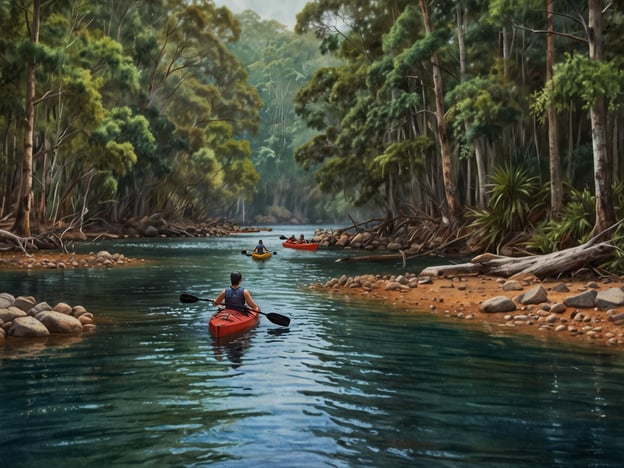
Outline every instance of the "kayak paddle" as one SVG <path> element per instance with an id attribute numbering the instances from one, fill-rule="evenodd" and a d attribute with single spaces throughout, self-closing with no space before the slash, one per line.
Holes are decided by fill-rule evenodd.
<path id="1" fill-rule="evenodd" d="M 242 250 L 241 253 L 248 256 L 251 256 L 253 252 L 250 252 L 246 250 Z M 277 252 L 268 252 L 271 253 L 274 255 L 277 255 Z"/>
<path id="2" fill-rule="evenodd" d="M 244 308 L 247 310 L 253 312 L 259 313 L 266 316 L 271 322 L 283 326 L 289 326 L 290 322 L 290 318 L 280 314 L 272 312 L 268 313 L 260 312 L 254 310 L 247 307 Z M 199 301 L 205 301 L 214 303 L 214 300 L 211 299 L 201 298 L 188 294 L 180 294 L 180 301 L 183 303 L 193 303 Z"/>

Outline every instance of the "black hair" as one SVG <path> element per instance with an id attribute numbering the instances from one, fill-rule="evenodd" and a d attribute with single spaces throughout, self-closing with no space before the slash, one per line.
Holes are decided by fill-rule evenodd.
<path id="1" fill-rule="evenodd" d="M 242 279 L 242 276 L 240 272 L 236 271 L 233 271 L 230 276 L 232 286 L 233 285 L 239 284 Z"/>

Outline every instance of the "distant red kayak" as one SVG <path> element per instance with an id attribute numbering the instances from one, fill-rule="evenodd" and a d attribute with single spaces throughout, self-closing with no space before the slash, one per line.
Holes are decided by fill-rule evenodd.
<path id="1" fill-rule="evenodd" d="M 245 312 L 241 312 L 230 309 L 222 309 L 213 315 L 209 321 L 209 331 L 215 338 L 219 338 L 239 332 L 250 329 L 257 325 L 259 321 L 259 314 L 251 310 Z"/>
<path id="2" fill-rule="evenodd" d="M 318 248 L 319 243 L 313 242 L 306 242 L 302 243 L 289 241 L 285 241 L 282 243 L 283 247 L 296 249 L 312 251 L 316 251 Z"/>

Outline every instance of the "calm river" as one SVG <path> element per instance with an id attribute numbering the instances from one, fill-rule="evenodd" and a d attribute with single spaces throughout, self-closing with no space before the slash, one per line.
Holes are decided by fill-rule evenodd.
<path id="1" fill-rule="evenodd" d="M 312 234 L 312 227 L 280 227 L 269 233 L 200 239 L 104 242 L 80 246 L 80 250 L 108 250 L 146 259 L 145 265 L 124 268 L 35 272 L 0 272 L 0 291 L 34 296 L 39 300 L 83 305 L 97 316 L 97 333 L 36 347 L 0 348 L 0 455 L 3 466 L 20 467 L 216 466 L 232 467 L 593 466 L 621 466 L 624 435 L 624 358 L 616 353 L 487 334 L 478 327 L 465 328 L 426 313 L 418 314 L 309 291 L 305 286 L 345 274 L 402 272 L 401 264 L 370 265 L 334 263 L 345 251 L 300 252 L 280 247 L 279 234 Z M 207 331 L 207 318 L 216 310 L 208 303 L 181 304 L 178 296 L 185 292 L 212 299 L 228 284 L 230 270 L 241 270 L 244 283 L 265 312 L 274 311 L 291 317 L 289 329 L 280 328 L 263 317 L 258 327 L 229 344 L 213 343 Z M 276 256 L 262 264 L 240 253 L 252 249 L 260 236 Z M 410 271 L 419 271 L 424 265 L 410 265 Z"/>

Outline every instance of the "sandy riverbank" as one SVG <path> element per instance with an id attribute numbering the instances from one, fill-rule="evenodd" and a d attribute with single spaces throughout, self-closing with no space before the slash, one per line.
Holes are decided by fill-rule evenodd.
<path id="1" fill-rule="evenodd" d="M 380 279 L 373 284 L 359 286 L 334 284 L 330 281 L 324 285 L 313 285 L 310 289 L 328 294 L 346 296 L 368 301 L 376 301 L 416 313 L 428 313 L 438 315 L 441 319 L 459 321 L 469 326 L 477 326 L 490 333 L 529 334 L 544 340 L 560 340 L 578 343 L 584 345 L 602 346 L 624 352 L 624 321 L 613 321 L 609 319 L 624 312 L 624 306 L 615 307 L 605 310 L 567 307 L 562 312 L 552 313 L 550 309 L 556 304 L 562 304 L 566 298 L 591 289 L 598 291 L 624 287 L 624 281 L 598 281 L 574 280 L 540 281 L 534 278 L 520 282 L 522 290 L 504 291 L 504 279 L 485 276 L 463 276 L 454 278 L 432 278 L 431 283 L 400 290 L 385 290 L 390 279 Z M 110 259 L 96 253 L 82 254 L 41 251 L 27 256 L 20 252 L 0 252 L 0 268 L 9 269 L 108 268 L 141 264 L 145 260 L 126 257 L 122 254 L 110 253 Z M 541 285 L 548 291 L 548 299 L 544 304 L 524 305 L 517 304 L 517 309 L 512 312 L 484 313 L 480 309 L 484 301 L 497 296 L 505 296 L 512 299 L 537 285 Z"/>
<path id="2" fill-rule="evenodd" d="M 433 278 L 431 284 L 423 284 L 402 290 L 386 290 L 387 279 L 359 286 L 335 284 L 336 279 L 325 284 L 311 286 L 313 290 L 370 301 L 381 301 L 386 304 L 416 313 L 427 313 L 434 314 L 446 320 L 460 321 L 469 326 L 477 326 L 491 334 L 529 334 L 543 340 L 561 340 L 589 346 L 603 346 L 613 350 L 624 351 L 624 321 L 614 321 L 609 318 L 624 312 L 624 307 L 615 307 L 608 309 L 565 307 L 561 310 L 565 299 L 591 289 L 598 291 L 624 287 L 624 281 L 579 281 L 565 280 L 553 281 L 525 280 L 521 282 L 521 290 L 504 290 L 505 279 L 483 276 L 464 276 L 450 279 Z M 516 304 L 517 310 L 510 312 L 484 313 L 480 309 L 483 302 L 497 296 L 505 296 L 511 299 L 541 284 L 549 294 L 545 303 L 526 305 Z M 557 309 L 552 308 L 558 303 Z"/>

